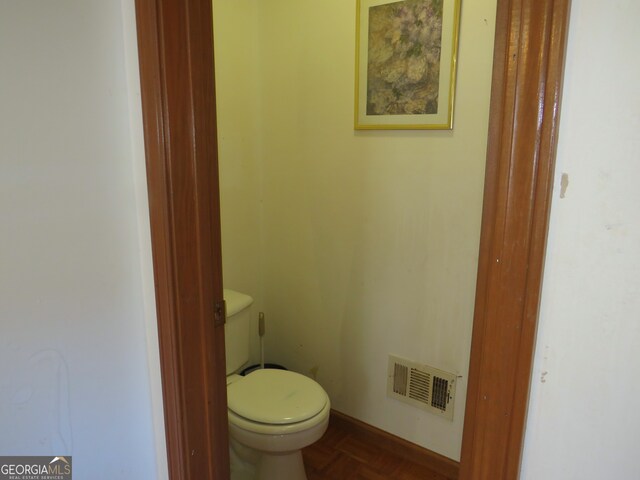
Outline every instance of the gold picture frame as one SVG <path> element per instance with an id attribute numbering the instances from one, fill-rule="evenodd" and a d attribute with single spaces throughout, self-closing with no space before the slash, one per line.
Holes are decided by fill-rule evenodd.
<path id="1" fill-rule="evenodd" d="M 460 15 L 460 0 L 357 0 L 355 114 L 355 130 L 388 129 L 428 129 L 449 130 L 453 128 L 453 114 Z"/>

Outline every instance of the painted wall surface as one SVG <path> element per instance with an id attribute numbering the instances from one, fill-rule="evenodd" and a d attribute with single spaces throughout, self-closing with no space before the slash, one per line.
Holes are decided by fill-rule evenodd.
<path id="1" fill-rule="evenodd" d="M 253 309 L 256 313 L 262 309 L 262 263 L 261 248 L 262 194 L 261 131 L 262 119 L 260 115 L 260 73 L 258 8 L 256 0 L 217 0 L 213 2 L 214 16 L 214 42 L 216 67 L 216 104 L 218 112 L 218 137 L 223 264 L 223 279 L 225 287 L 250 294 L 254 299 Z M 258 337 L 253 335 L 251 364 L 259 362 Z M 257 332 L 257 314 L 252 317 L 254 321 L 252 331 Z"/>
<path id="2" fill-rule="evenodd" d="M 465 2 L 462 13 L 454 131 L 353 132 L 355 24 L 355 2 L 332 0 L 314 3 L 287 0 L 253 1 L 214 0 L 220 129 L 225 286 L 251 285 L 248 277 L 261 279 L 256 291 L 267 318 L 266 357 L 317 379 L 330 394 L 333 408 L 454 459 L 459 458 L 473 309 L 486 145 L 493 39 L 495 27 L 495 0 Z M 387 359 L 390 353 L 460 374 L 454 423 L 386 397 Z M 255 224 L 260 226 L 259 254 L 252 273 L 236 252 L 255 258 L 256 243 L 246 244 Z M 246 44 L 257 36 L 255 47 Z M 258 118 L 254 129 L 251 116 Z M 250 192 L 261 191 L 258 199 Z"/>
<path id="3" fill-rule="evenodd" d="M 640 176 L 640 96 L 637 80 L 640 76 L 640 60 L 636 47 L 640 42 L 637 20 L 640 16 L 640 4 L 631 0 L 616 0 L 605 5 L 585 0 L 574 0 L 572 6 L 554 194 L 537 343 L 522 471 L 523 480 L 574 480 L 616 478 L 640 479 L 640 458 L 638 452 L 640 377 L 640 190 L 637 183 Z"/>
<path id="4" fill-rule="evenodd" d="M 166 479 L 166 461 L 159 394 L 159 373 L 144 170 L 141 138 L 135 26 L 132 1 L 66 1 L 50 2 L 2 2 L 0 8 L 0 220 L 0 455 L 73 455 L 74 478 L 109 479 Z"/>

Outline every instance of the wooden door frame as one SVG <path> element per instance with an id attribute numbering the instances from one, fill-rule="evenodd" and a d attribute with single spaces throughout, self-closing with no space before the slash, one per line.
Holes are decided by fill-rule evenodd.
<path id="1" fill-rule="evenodd" d="M 570 0 L 499 0 L 497 18 L 484 202 L 475 310 L 461 460 L 460 479 L 518 479 L 521 461 L 541 290 L 553 182 Z"/>
<path id="2" fill-rule="evenodd" d="M 214 309 L 222 300 L 222 286 L 211 0 L 136 0 L 137 22 L 154 268 L 169 471 L 171 480 L 229 479 L 224 356 L 223 312 Z M 471 358 L 463 439 L 460 478 L 466 480 L 517 480 L 521 458 L 543 270 L 556 149 L 560 101 L 570 0 L 498 0 L 485 190 Z"/>
<path id="3" fill-rule="evenodd" d="M 224 311 L 215 308 L 222 305 L 222 281 L 216 127 L 211 0 L 136 0 L 136 14 L 152 245 L 168 466 L 170 480 L 229 479 L 228 439 L 224 348 Z"/>

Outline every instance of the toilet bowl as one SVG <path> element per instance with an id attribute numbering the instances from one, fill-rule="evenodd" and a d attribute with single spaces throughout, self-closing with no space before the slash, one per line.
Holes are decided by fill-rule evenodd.
<path id="1" fill-rule="evenodd" d="M 232 479 L 235 461 L 250 464 L 243 470 L 256 472 L 249 474 L 258 480 L 307 480 L 301 449 L 319 440 L 327 429 L 330 409 L 330 400 L 323 388 L 313 380 L 303 375 L 286 370 L 266 369 L 256 370 L 243 377 L 235 374 L 237 365 L 233 365 L 230 373 L 229 359 L 235 359 L 238 364 L 244 355 L 238 356 L 238 351 L 228 352 L 235 342 L 227 341 L 227 389 L 229 430 L 232 450 Z M 245 328 L 231 318 L 246 311 L 252 302 L 251 297 L 225 289 L 228 317 L 226 335 L 230 332 L 244 332 Z"/>

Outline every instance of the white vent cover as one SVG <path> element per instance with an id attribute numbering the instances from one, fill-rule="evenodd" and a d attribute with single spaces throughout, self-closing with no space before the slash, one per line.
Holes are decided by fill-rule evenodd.
<path id="1" fill-rule="evenodd" d="M 452 421 L 455 391 L 456 375 L 390 355 L 388 373 L 388 386 L 387 391 L 389 396 L 423 409 Z"/>

